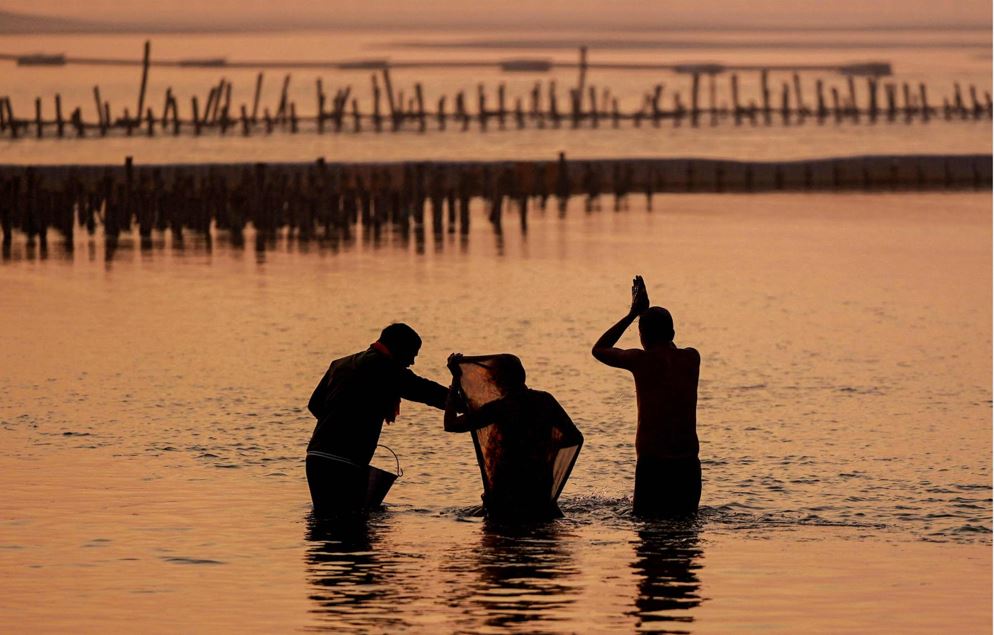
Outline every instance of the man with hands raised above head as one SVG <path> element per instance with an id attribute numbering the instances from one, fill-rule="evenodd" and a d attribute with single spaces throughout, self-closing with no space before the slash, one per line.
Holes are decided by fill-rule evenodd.
<path id="1" fill-rule="evenodd" d="M 696 429 L 696 407 L 701 354 L 693 348 L 680 348 L 673 342 L 675 334 L 672 317 L 666 308 L 651 306 L 642 276 L 636 276 L 633 281 L 630 311 L 603 334 L 593 346 L 592 355 L 606 365 L 631 371 L 635 380 L 638 415 L 636 438 L 637 463 L 633 504 L 635 514 L 643 516 L 670 517 L 692 514 L 697 510 L 701 493 L 701 465 L 698 457 L 699 445 Z M 620 349 L 614 345 L 637 317 L 642 348 Z"/>

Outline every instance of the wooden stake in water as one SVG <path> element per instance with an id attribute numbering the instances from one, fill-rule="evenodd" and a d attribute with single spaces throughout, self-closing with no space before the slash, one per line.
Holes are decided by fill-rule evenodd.
<path id="1" fill-rule="evenodd" d="M 263 82 L 263 73 L 259 72 L 257 76 L 256 81 L 251 117 L 252 124 L 257 123 L 257 118 Z"/>
<path id="2" fill-rule="evenodd" d="M 56 121 L 58 137 L 62 138 L 64 135 L 64 123 L 62 110 L 61 95 L 57 93 L 55 97 Z"/>
<path id="3" fill-rule="evenodd" d="M 41 101 L 41 97 L 35 99 L 35 111 L 36 133 L 36 137 L 40 139 L 43 135 L 42 110 Z"/>
<path id="4" fill-rule="evenodd" d="M 145 111 L 144 108 L 145 99 L 150 61 L 150 41 L 146 40 L 144 44 L 144 49 L 142 69 L 142 77 L 141 81 L 136 114 L 139 120 Z"/>

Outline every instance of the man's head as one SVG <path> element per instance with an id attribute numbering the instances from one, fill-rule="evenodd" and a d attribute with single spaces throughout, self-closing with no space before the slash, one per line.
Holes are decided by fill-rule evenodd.
<path id="1" fill-rule="evenodd" d="M 387 348 L 397 362 L 406 367 L 412 365 L 420 349 L 422 341 L 418 334 L 409 326 L 403 323 L 394 323 L 383 329 L 378 341 Z"/>
<path id="2" fill-rule="evenodd" d="M 641 316 L 639 322 L 640 339 L 644 348 L 648 348 L 653 346 L 667 344 L 673 341 L 675 334 L 672 316 L 667 309 L 657 306 L 648 308 Z"/>

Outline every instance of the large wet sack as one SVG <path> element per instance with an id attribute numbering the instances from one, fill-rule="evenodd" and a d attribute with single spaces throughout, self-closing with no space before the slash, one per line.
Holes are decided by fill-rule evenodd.
<path id="1" fill-rule="evenodd" d="M 460 356 L 449 368 L 458 380 L 461 393 L 468 411 L 476 411 L 486 404 L 505 397 L 494 375 L 494 369 L 501 357 L 511 357 L 505 353 L 500 355 Z M 551 473 L 551 484 L 546 478 L 535 481 L 535 487 L 546 487 L 547 491 L 534 494 L 554 506 L 567 482 L 582 446 L 582 439 L 574 444 L 566 445 L 564 433 L 555 425 L 550 425 L 548 443 L 535 443 L 546 447 L 543 458 Z M 491 499 L 494 489 L 496 468 L 502 461 L 502 454 L 507 447 L 501 427 L 496 421 L 473 429 L 471 433 L 484 487 L 484 499 Z"/>

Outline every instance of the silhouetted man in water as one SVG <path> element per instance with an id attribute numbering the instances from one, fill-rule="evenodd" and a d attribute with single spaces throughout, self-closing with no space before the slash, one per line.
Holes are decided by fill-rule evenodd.
<path id="1" fill-rule="evenodd" d="M 333 361 L 310 398 L 308 408 L 318 421 L 307 448 L 306 472 L 315 510 L 321 513 L 358 510 L 364 506 L 368 479 L 367 466 L 374 453 L 384 421 L 393 422 L 399 413 L 401 398 L 427 404 L 439 409 L 444 409 L 448 389 L 437 383 L 420 377 L 410 370 L 421 347 L 421 339 L 409 325 L 397 323 L 386 326 L 378 339 L 367 350 Z"/>
<path id="2" fill-rule="evenodd" d="M 692 348 L 678 348 L 673 340 L 675 334 L 671 314 L 662 307 L 651 307 L 642 277 L 637 275 L 633 283 L 631 308 L 628 314 L 603 334 L 593 347 L 593 356 L 604 364 L 629 370 L 635 378 L 638 413 L 636 440 L 637 461 L 634 500 L 634 513 L 648 516 L 680 516 L 696 511 L 701 496 L 701 468 L 698 456 L 699 446 L 696 430 L 696 408 L 700 361 L 699 352 Z M 642 349 L 619 349 L 614 345 L 638 316 Z"/>
<path id="3" fill-rule="evenodd" d="M 560 448 L 582 444 L 583 437 L 563 408 L 551 394 L 529 388 L 525 385 L 526 374 L 520 359 L 513 355 L 505 354 L 489 357 L 487 364 L 501 397 L 487 403 L 475 410 L 469 410 L 461 395 L 459 362 L 465 358 L 455 353 L 449 357 L 449 367 L 453 375 L 444 417 L 444 429 L 448 432 L 466 432 L 493 425 L 492 442 L 479 459 L 487 463 L 490 485 L 483 497 L 486 514 L 491 520 L 510 521 L 533 521 L 561 517 L 562 513 L 551 496 L 553 483 L 553 461 Z"/>

